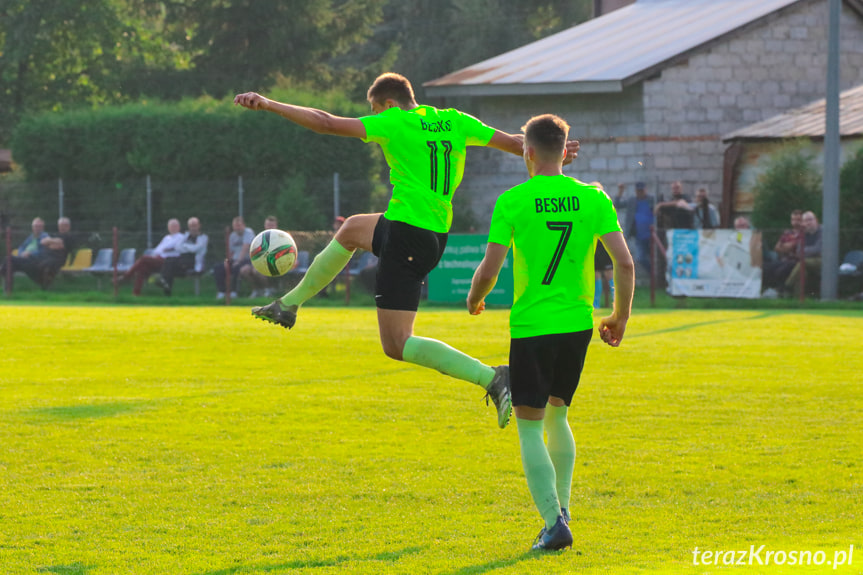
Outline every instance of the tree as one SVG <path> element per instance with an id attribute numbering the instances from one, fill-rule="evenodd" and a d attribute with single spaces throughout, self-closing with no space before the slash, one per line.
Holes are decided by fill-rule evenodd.
<path id="1" fill-rule="evenodd" d="M 784 147 L 770 159 L 766 170 L 759 178 L 754 190 L 753 225 L 762 230 L 780 230 L 787 227 L 790 212 L 795 209 L 808 210 L 820 215 L 822 198 L 822 176 L 814 161 L 814 153 L 810 146 L 799 142 L 795 142 Z M 772 237 L 766 241 L 774 241 Z"/>
<path id="2" fill-rule="evenodd" d="M 0 0 L 0 143 L 6 144 L 11 128 L 27 113 L 127 102 L 140 97 L 175 98 L 205 94 L 222 97 L 236 91 L 269 89 L 281 76 L 308 81 L 311 86 L 331 85 L 335 74 L 329 62 L 365 40 L 380 19 L 384 0 L 177 0 L 170 2 L 151 0 Z"/>
<path id="3" fill-rule="evenodd" d="M 179 74 L 186 86 L 192 86 L 191 95 L 203 93 L 218 97 L 242 91 L 269 89 L 281 75 L 312 86 L 321 87 L 332 83 L 334 70 L 328 63 L 335 57 L 348 52 L 371 35 L 373 27 L 380 21 L 385 0 L 188 0 L 175 9 L 178 18 L 189 23 L 188 40 L 183 48 L 191 54 L 191 67 Z"/>
<path id="4" fill-rule="evenodd" d="M 6 143 L 11 129 L 24 114 L 122 101 L 125 97 L 122 91 L 123 78 L 143 65 L 166 67 L 184 65 L 184 59 L 160 40 L 157 34 L 146 26 L 150 16 L 143 3 L 134 7 L 118 0 L 0 0 L 0 123 L 0 142 Z"/>
<path id="5" fill-rule="evenodd" d="M 840 174 L 840 228 L 842 232 L 840 239 L 840 246 L 843 252 L 852 249 L 863 249 L 863 145 L 856 152 L 842 167 Z"/>
<path id="6" fill-rule="evenodd" d="M 355 52 L 351 57 L 358 59 L 385 52 L 388 47 L 393 46 L 397 55 L 390 69 L 403 73 L 411 79 L 421 99 L 423 95 L 422 83 L 519 47 L 587 20 L 592 15 L 592 2 L 588 0 L 552 0 L 535 4 L 518 0 L 391 0 L 385 8 L 383 22 L 376 28 L 374 36 L 362 51 Z"/>

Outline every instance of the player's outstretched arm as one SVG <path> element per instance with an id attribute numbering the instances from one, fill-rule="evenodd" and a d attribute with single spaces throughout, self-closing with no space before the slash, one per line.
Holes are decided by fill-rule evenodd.
<path id="1" fill-rule="evenodd" d="M 275 113 L 299 125 L 317 133 L 365 139 L 366 135 L 365 127 L 359 119 L 336 116 L 322 110 L 283 103 L 271 100 L 253 92 L 236 95 L 233 103 L 252 110 L 262 110 Z"/>
<path id="2" fill-rule="evenodd" d="M 523 146 L 524 134 L 509 134 L 496 129 L 494 134 L 487 146 L 520 156 L 523 156 Z M 580 146 L 579 140 L 568 140 L 566 144 L 567 153 L 563 161 L 563 165 L 569 164 L 577 157 Z"/>
<path id="3" fill-rule="evenodd" d="M 613 312 L 610 316 L 601 319 L 599 329 L 600 337 L 604 342 L 613 347 L 618 347 L 624 335 L 627 322 L 630 316 L 635 282 L 635 269 L 633 261 L 622 232 L 612 232 L 604 235 L 600 238 L 607 251 L 612 259 L 614 268 L 615 295 Z"/>
<path id="4" fill-rule="evenodd" d="M 504 263 L 509 247 L 490 242 L 487 245 L 486 254 L 477 269 L 473 277 L 471 288 L 468 295 L 467 302 L 468 311 L 472 315 L 479 315 L 485 308 L 485 298 L 491 291 L 496 283 L 500 271 Z"/>
<path id="5" fill-rule="evenodd" d="M 523 135 L 521 134 L 515 135 L 506 133 L 496 129 L 493 135 L 487 146 L 516 155 L 521 156 L 523 155 Z"/>

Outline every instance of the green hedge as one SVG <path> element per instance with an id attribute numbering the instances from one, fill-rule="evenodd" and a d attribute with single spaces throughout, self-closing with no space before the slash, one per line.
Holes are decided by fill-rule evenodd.
<path id="1" fill-rule="evenodd" d="M 345 214 L 367 211 L 379 195 L 386 193 L 379 182 L 383 161 L 379 149 L 356 140 L 315 134 L 271 113 L 247 111 L 230 103 L 203 100 L 172 105 L 143 103 L 89 110 L 43 114 L 21 120 L 12 138 L 13 155 L 29 182 L 48 182 L 62 178 L 72 190 L 77 182 L 86 182 L 91 196 L 87 201 L 92 207 L 102 200 L 121 207 L 124 201 L 117 193 L 123 182 L 136 181 L 150 175 L 154 190 L 183 189 L 186 182 L 227 182 L 230 188 L 241 174 L 245 181 L 266 181 L 269 185 L 266 198 L 250 198 L 255 205 L 250 216 L 255 217 L 275 211 L 279 205 L 292 206 L 301 197 L 304 203 L 287 225 L 307 229 L 317 227 L 329 228 L 332 212 L 332 173 L 338 172 L 343 183 L 342 204 Z M 293 95 L 290 101 L 327 109 L 337 114 L 355 117 L 366 113 L 368 107 L 352 105 L 331 96 Z M 48 205 L 56 201 L 56 191 L 48 187 L 45 198 L 29 198 Z M 196 193 L 196 202 L 206 201 L 205 193 Z"/>
<path id="2" fill-rule="evenodd" d="M 61 113 L 49 113 L 22 119 L 12 137 L 12 150 L 17 163 L 23 166 L 30 181 L 48 180 L 60 177 L 71 180 L 117 181 L 150 175 L 153 179 L 172 180 L 229 179 L 241 174 L 251 177 L 277 177 L 303 174 L 312 178 L 319 173 L 339 171 L 348 179 L 366 179 L 374 166 L 372 149 L 358 141 L 317 135 L 269 113 L 248 111 L 225 101 L 202 100 L 171 105 L 143 103 Z M 366 108 L 325 97 L 323 104 L 308 103 L 320 107 L 334 100 L 342 109 L 330 110 L 337 114 L 355 116 L 366 113 Z M 291 101 L 314 99 L 306 93 Z"/>

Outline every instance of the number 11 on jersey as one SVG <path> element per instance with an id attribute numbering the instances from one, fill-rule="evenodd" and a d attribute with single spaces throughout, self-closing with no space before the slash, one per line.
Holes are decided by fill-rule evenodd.
<path id="1" fill-rule="evenodd" d="M 450 194 L 450 157 L 453 147 L 451 141 L 444 140 L 439 142 L 433 141 L 427 141 L 427 145 L 430 149 L 430 188 L 436 192 L 440 191 L 445 196 Z M 443 147 L 443 159 L 444 169 L 442 190 L 438 190 L 438 143 Z"/>

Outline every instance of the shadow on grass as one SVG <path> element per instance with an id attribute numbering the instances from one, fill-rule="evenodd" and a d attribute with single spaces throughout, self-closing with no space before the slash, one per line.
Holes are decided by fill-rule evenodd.
<path id="1" fill-rule="evenodd" d="M 528 551 L 512 558 L 495 560 L 484 564 L 478 565 L 467 566 L 455 571 L 442 572 L 440 575 L 479 575 L 521 563 L 522 561 L 539 559 L 545 556 L 547 552 L 542 552 Z M 565 553 L 565 551 L 547 553 L 551 556 L 561 553 Z M 580 551 L 569 551 L 580 555 Z"/>
<path id="2" fill-rule="evenodd" d="M 627 339 L 632 339 L 653 336 L 668 333 L 683 331 L 705 326 L 726 323 L 733 323 L 745 321 L 750 321 L 763 319 L 785 313 L 784 311 L 766 311 L 749 317 L 741 318 L 716 320 L 690 323 L 681 325 L 627 336 Z"/>
<path id="3" fill-rule="evenodd" d="M 394 562 L 405 556 L 421 552 L 425 547 L 409 547 L 399 550 L 387 551 L 364 557 L 339 556 L 328 559 L 295 560 L 282 563 L 250 566 L 239 566 L 202 573 L 201 575 L 232 575 L 242 573 L 269 573 L 295 569 L 329 567 L 337 566 L 350 561 L 385 561 Z"/>
<path id="4" fill-rule="evenodd" d="M 45 407 L 27 410 L 27 414 L 46 421 L 71 420 L 110 417 L 136 411 L 148 402 L 135 401 L 133 402 L 113 402 L 77 405 Z"/>
<path id="5" fill-rule="evenodd" d="M 89 566 L 77 562 L 69 565 L 58 565 L 38 568 L 36 572 L 45 573 L 52 573 L 60 575 L 86 575 L 87 570 L 95 569 L 95 566 Z"/>

